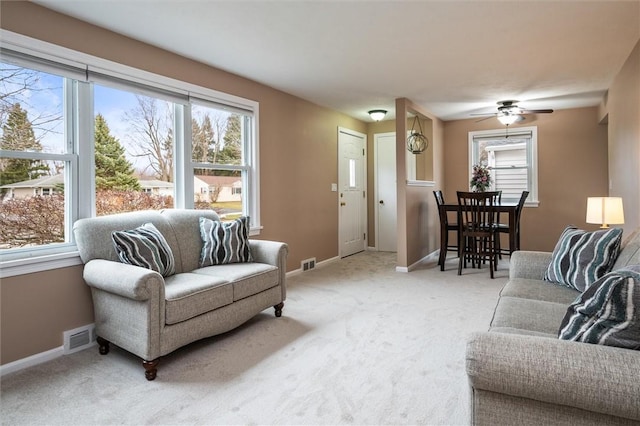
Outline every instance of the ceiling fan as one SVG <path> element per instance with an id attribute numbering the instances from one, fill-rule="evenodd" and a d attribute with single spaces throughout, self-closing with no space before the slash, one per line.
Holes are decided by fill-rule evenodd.
<path id="1" fill-rule="evenodd" d="M 497 101 L 498 109 L 497 107 L 498 112 L 494 113 L 476 113 L 470 115 L 482 116 L 486 115 L 487 117 L 477 121 L 486 120 L 492 116 L 496 116 L 502 124 L 508 126 L 519 120 L 522 115 L 531 114 L 548 113 L 552 113 L 554 109 L 528 109 L 522 108 L 517 105 L 517 101 L 513 100 Z"/>

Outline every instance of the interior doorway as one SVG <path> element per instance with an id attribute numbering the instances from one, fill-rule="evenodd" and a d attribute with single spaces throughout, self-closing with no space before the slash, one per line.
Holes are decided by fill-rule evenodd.
<path id="1" fill-rule="evenodd" d="M 374 135 L 374 177 L 375 199 L 374 207 L 375 213 L 376 247 L 378 251 L 397 252 L 397 187 L 396 164 L 396 135 L 394 131 L 388 133 L 380 133 Z"/>

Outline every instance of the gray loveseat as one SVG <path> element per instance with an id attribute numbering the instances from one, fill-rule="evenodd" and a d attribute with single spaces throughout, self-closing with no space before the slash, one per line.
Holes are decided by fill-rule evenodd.
<path id="1" fill-rule="evenodd" d="M 541 280 L 551 260 L 551 253 L 519 251 L 511 257 L 509 280 L 502 290 L 489 331 L 472 335 L 467 345 L 466 368 L 471 390 L 471 423 L 475 425 L 605 425 L 640 424 L 640 351 L 608 346 L 561 340 L 557 338 L 560 325 L 568 307 L 579 295 L 579 291 Z M 636 232 L 623 246 L 613 269 L 640 263 L 640 233 Z"/>
<path id="2" fill-rule="evenodd" d="M 78 220 L 74 225 L 74 232 L 80 256 L 85 264 L 83 278 L 91 288 L 94 307 L 96 333 L 101 354 L 108 354 L 110 342 L 142 358 L 147 380 L 155 380 L 159 358 L 191 342 L 226 332 L 240 325 L 267 308 L 274 307 L 276 316 L 280 317 L 286 296 L 285 276 L 288 247 L 284 243 L 250 239 L 250 249 L 253 259 L 251 263 L 235 263 L 198 268 L 203 243 L 200 235 L 199 217 L 220 220 L 214 211 L 169 209 L 160 211 L 142 211 Z M 175 258 L 175 274 L 165 277 L 154 271 L 120 262 L 110 235 L 115 230 L 131 230 L 146 223 L 151 223 L 163 234 Z"/>

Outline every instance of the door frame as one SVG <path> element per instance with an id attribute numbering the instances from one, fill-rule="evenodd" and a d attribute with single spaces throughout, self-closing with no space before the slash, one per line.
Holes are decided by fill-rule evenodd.
<path id="1" fill-rule="evenodd" d="M 336 207 L 338 215 L 338 227 L 337 232 L 338 236 L 337 247 L 338 258 L 342 258 L 341 245 L 342 247 L 342 237 L 341 233 L 342 227 L 340 209 L 340 199 L 339 195 L 341 182 L 339 181 L 340 171 L 340 135 L 345 134 L 357 137 L 361 137 L 363 140 L 363 145 L 364 153 L 363 157 L 362 178 L 364 195 L 362 199 L 362 220 L 364 236 L 363 248 L 365 252 L 368 247 L 368 201 L 367 178 L 368 153 L 367 140 L 367 134 L 355 131 L 344 127 L 338 126 L 337 131 L 337 148 L 336 153 L 337 155 L 338 189 L 336 201 Z"/>

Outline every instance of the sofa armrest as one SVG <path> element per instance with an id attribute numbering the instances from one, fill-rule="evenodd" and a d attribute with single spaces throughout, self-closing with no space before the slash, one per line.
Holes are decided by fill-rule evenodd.
<path id="1" fill-rule="evenodd" d="M 548 252 L 532 251 L 514 251 L 510 258 L 510 264 L 509 275 L 510 279 L 517 278 L 536 279 L 541 280 L 551 261 L 552 253 Z"/>
<path id="2" fill-rule="evenodd" d="M 286 273 L 286 258 L 288 254 L 288 247 L 286 243 L 263 240 L 250 240 L 250 244 L 252 256 L 255 262 L 269 264 L 275 266 L 284 268 L 282 272 Z"/>
<path id="3" fill-rule="evenodd" d="M 636 420 L 640 420 L 640 405 L 637 400 L 640 393 L 639 373 L 640 369 L 640 353 L 633 350 L 540 337 L 491 332 L 473 334 L 467 344 L 466 368 L 470 383 L 473 388 L 555 404 L 570 406 L 582 409 Z"/>
<path id="4" fill-rule="evenodd" d="M 149 299 L 153 291 L 159 294 L 160 300 L 164 300 L 164 279 L 159 273 L 144 268 L 112 261 L 100 259 L 95 259 L 86 263 L 84 268 L 83 277 L 85 281 L 89 286 L 97 288 L 109 293 L 113 293 L 127 298 L 140 301 Z"/>

